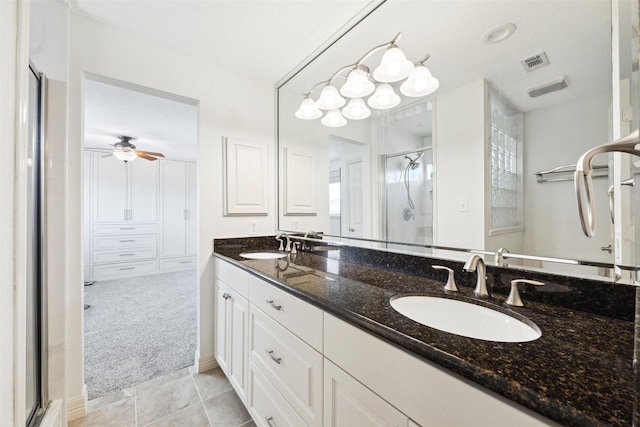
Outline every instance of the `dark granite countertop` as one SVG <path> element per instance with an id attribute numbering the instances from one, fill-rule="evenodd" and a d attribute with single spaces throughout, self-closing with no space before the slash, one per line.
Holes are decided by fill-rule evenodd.
<path id="1" fill-rule="evenodd" d="M 272 239 L 229 239 L 215 241 L 214 254 L 260 277 L 314 305 L 419 357 L 438 364 L 559 423 L 572 426 L 632 425 L 634 414 L 634 373 L 633 368 L 634 324 L 628 315 L 608 316 L 535 301 L 523 292 L 526 308 L 506 308 L 502 304 L 506 297 L 495 292 L 487 303 L 473 298 L 471 287 L 464 286 L 451 297 L 516 313 L 536 323 L 542 331 L 542 336 L 535 341 L 522 343 L 488 342 L 443 332 L 420 324 L 396 312 L 390 305 L 390 298 L 400 295 L 426 295 L 450 297 L 443 289 L 443 281 L 402 273 L 389 268 L 381 269 L 346 260 L 335 251 L 331 254 L 305 252 L 279 260 L 247 260 L 238 254 L 261 249 L 275 250 Z M 622 298 L 630 299 L 631 308 L 635 303 L 635 289 L 621 288 Z M 569 286 L 559 283 L 549 283 L 548 292 L 565 291 Z M 503 274 L 514 279 L 514 273 L 508 274 Z"/>

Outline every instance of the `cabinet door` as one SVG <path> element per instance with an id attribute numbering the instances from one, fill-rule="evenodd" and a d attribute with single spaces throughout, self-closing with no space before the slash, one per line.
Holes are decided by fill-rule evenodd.
<path id="1" fill-rule="evenodd" d="M 324 358 L 324 427 L 379 427 L 400 426 L 405 427 L 409 425 L 409 418 L 403 414 L 387 402 L 328 360 Z"/>
<path id="2" fill-rule="evenodd" d="M 181 161 L 162 160 L 160 165 L 161 171 L 161 232 L 160 257 L 177 257 L 186 255 L 186 228 L 185 224 L 186 208 L 185 203 L 186 181 L 186 163 Z"/>
<path id="3" fill-rule="evenodd" d="M 227 336 L 228 325 L 227 300 L 230 296 L 228 287 L 218 280 L 216 280 L 215 291 L 215 326 L 214 349 L 215 358 L 223 371 L 228 375 L 228 361 L 227 357 L 228 349 L 228 334 Z"/>
<path id="4" fill-rule="evenodd" d="M 125 211 L 127 208 L 127 173 L 128 164 L 119 160 L 113 155 L 103 152 L 92 152 L 92 164 L 91 183 L 93 203 L 92 216 L 94 222 L 118 222 L 126 220 Z"/>
<path id="5" fill-rule="evenodd" d="M 129 185 L 129 205 L 130 211 L 128 220 L 135 222 L 157 222 L 158 184 L 158 163 L 142 159 L 138 159 L 134 162 L 131 162 L 130 166 Z"/>
<path id="6" fill-rule="evenodd" d="M 187 198 L 187 256 L 197 255 L 198 241 L 198 223 L 197 200 L 197 163 L 187 163 L 187 188 L 186 192 Z"/>
<path id="7" fill-rule="evenodd" d="M 228 290 L 231 297 L 227 301 L 227 309 L 229 312 L 227 332 L 228 336 L 228 353 L 227 362 L 228 376 L 230 381 L 243 403 L 246 403 L 247 375 L 247 348 L 248 310 L 249 306 L 248 301 L 232 290 Z"/>

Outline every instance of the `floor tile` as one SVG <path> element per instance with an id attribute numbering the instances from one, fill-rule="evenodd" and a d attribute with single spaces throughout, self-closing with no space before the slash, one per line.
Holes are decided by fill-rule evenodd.
<path id="1" fill-rule="evenodd" d="M 208 418 L 203 406 L 200 402 L 189 407 L 168 417 L 148 425 L 150 427 L 208 427 L 210 426 Z"/>
<path id="2" fill-rule="evenodd" d="M 251 418 L 249 414 L 237 395 L 234 390 L 230 390 L 204 401 L 204 406 L 209 418 L 210 422 L 213 427 L 237 427 L 250 420 Z"/>
<path id="3" fill-rule="evenodd" d="M 223 372 L 220 368 L 215 368 L 204 373 L 198 374 L 196 373 L 192 374 L 202 401 L 205 401 L 212 397 L 221 393 L 232 389 L 232 386 Z"/>
<path id="4" fill-rule="evenodd" d="M 102 408 L 116 402 L 135 396 L 135 387 L 128 387 L 130 388 L 123 389 L 95 399 L 88 401 L 87 408 L 89 412 Z"/>
<path id="5" fill-rule="evenodd" d="M 149 380 L 143 383 L 139 384 L 135 386 L 136 390 L 136 394 L 149 390 L 152 390 L 156 388 L 161 385 L 169 383 L 186 376 L 190 375 L 188 367 L 184 368 L 166 375 Z"/>
<path id="6" fill-rule="evenodd" d="M 154 422 L 183 409 L 200 402 L 200 400 L 193 381 L 190 374 L 172 382 L 160 385 L 152 389 L 145 388 L 141 390 L 137 388 L 137 410 L 138 424 L 141 426 Z"/>
<path id="7" fill-rule="evenodd" d="M 82 418 L 69 422 L 69 427 L 136 427 L 135 412 L 135 397 L 131 397 L 125 400 L 122 400 L 111 405 L 92 411 Z"/>

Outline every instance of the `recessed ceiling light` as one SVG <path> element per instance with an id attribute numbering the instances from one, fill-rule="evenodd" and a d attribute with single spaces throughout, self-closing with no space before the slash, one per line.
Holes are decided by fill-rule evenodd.
<path id="1" fill-rule="evenodd" d="M 516 28 L 515 24 L 509 23 L 504 24 L 500 25 L 493 28 L 484 33 L 482 37 L 483 42 L 487 44 L 494 44 L 503 41 L 509 37 L 515 32 Z"/>

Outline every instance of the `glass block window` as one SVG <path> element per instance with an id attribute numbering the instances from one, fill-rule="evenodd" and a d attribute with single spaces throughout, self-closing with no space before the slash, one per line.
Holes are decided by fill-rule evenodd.
<path id="1" fill-rule="evenodd" d="M 523 223 L 522 152 L 522 114 L 492 100 L 491 129 L 491 227 L 493 231 L 501 229 L 522 227 Z"/>

